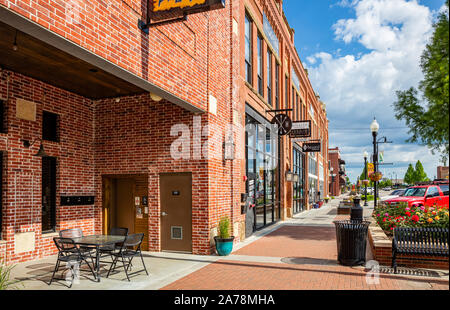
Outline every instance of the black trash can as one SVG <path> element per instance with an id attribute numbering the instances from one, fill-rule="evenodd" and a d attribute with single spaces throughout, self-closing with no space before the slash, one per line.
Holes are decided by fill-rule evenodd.
<path id="1" fill-rule="evenodd" d="M 368 229 L 370 222 L 364 221 L 345 220 L 343 221 L 335 221 L 337 246 L 338 258 L 339 263 L 346 266 L 356 266 L 365 264 L 366 260 L 366 249 Z"/>

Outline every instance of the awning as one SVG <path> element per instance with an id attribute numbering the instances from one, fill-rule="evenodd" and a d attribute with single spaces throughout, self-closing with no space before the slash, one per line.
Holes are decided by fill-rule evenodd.
<path id="1" fill-rule="evenodd" d="M 94 100 L 147 93 L 155 94 L 194 113 L 201 113 L 205 111 L 126 70 L 49 30 L 22 16 L 0 5 L 0 67 L 25 75 Z M 13 48 L 16 41 L 17 50 Z"/>

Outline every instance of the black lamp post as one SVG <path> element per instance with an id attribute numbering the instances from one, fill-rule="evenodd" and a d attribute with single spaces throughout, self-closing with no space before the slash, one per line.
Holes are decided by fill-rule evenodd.
<path id="1" fill-rule="evenodd" d="M 365 181 L 367 180 L 368 180 L 367 162 L 367 160 L 368 154 L 365 150 L 364 153 L 364 165 L 365 177 L 364 175 Z M 365 199 L 364 206 L 368 206 L 367 197 L 367 183 L 365 182 Z"/>
<path id="2" fill-rule="evenodd" d="M 374 172 L 375 174 L 378 170 L 378 156 L 377 139 L 376 139 L 378 132 L 379 128 L 379 124 L 377 122 L 375 118 L 374 119 L 374 120 L 370 126 L 371 132 L 372 130 L 373 142 L 373 155 Z M 374 207 L 378 206 L 377 205 L 377 182 L 374 182 Z"/>

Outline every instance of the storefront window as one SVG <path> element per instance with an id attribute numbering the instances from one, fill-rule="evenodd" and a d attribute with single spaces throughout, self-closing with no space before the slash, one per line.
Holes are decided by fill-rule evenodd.
<path id="1" fill-rule="evenodd" d="M 252 22 L 248 15 L 245 15 L 245 59 L 246 71 L 245 73 L 246 77 L 246 81 L 250 84 L 252 84 Z"/>
<path id="2" fill-rule="evenodd" d="M 265 95 L 263 93 L 263 41 L 262 37 L 258 34 L 257 39 L 257 68 L 258 88 L 258 92 L 261 96 Z"/>
<path id="3" fill-rule="evenodd" d="M 271 124 L 256 120 L 253 116 L 246 115 L 246 142 L 247 192 L 255 207 L 247 212 L 253 212 L 254 220 L 254 229 L 259 229 L 268 225 L 279 219 L 279 205 L 277 189 L 278 157 L 277 134 L 276 136 Z"/>
<path id="4" fill-rule="evenodd" d="M 309 203 L 312 204 L 317 202 L 318 200 L 318 192 L 317 187 L 318 183 L 317 170 L 317 162 L 315 158 L 310 155 L 309 158 Z"/>
<path id="5" fill-rule="evenodd" d="M 304 154 L 296 148 L 294 146 L 293 153 L 293 170 L 294 174 L 298 175 L 298 182 L 293 182 L 293 213 L 296 214 L 300 212 L 304 211 L 304 176 L 305 178 L 304 169 Z"/>

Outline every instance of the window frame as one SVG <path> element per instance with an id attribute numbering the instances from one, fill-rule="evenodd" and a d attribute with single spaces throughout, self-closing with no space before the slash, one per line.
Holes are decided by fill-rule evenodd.
<path id="1" fill-rule="evenodd" d="M 249 48 L 248 49 L 248 55 L 249 59 L 247 59 L 247 55 L 246 51 L 244 56 L 246 69 L 245 77 L 247 82 L 252 85 L 253 83 L 253 71 L 252 73 L 253 67 L 252 65 L 253 63 L 253 21 L 250 16 L 246 13 L 245 16 L 245 28 L 247 24 L 247 21 L 249 26 L 248 28 L 249 32 L 247 37 L 247 29 L 244 30 L 244 33 L 245 49 Z"/>
<path id="2" fill-rule="evenodd" d="M 45 193 L 44 184 L 44 162 L 48 160 L 49 168 L 54 168 L 54 170 L 49 172 L 50 174 L 54 173 L 54 184 L 49 184 L 50 188 L 52 201 L 51 200 L 50 212 L 51 212 L 49 221 L 50 225 L 49 229 L 44 229 L 44 215 L 45 214 L 41 213 L 41 226 L 42 234 L 44 234 L 56 232 L 57 220 L 56 222 L 57 212 L 57 204 L 56 200 L 57 194 L 57 181 L 58 161 L 56 157 L 42 157 L 42 175 L 41 186 L 42 204 L 44 209 L 44 191 Z M 52 178 L 51 174 L 48 178 Z M 46 217 L 45 220 L 49 220 Z M 50 166 L 54 165 L 54 167 Z"/>
<path id="3" fill-rule="evenodd" d="M 263 47 L 264 43 L 263 45 L 264 40 L 261 34 L 258 31 L 257 38 L 257 89 L 258 93 L 262 96 L 264 96 L 264 86 L 263 88 L 264 82 L 264 66 Z"/>
<path id="4" fill-rule="evenodd" d="M 267 101 L 270 106 L 274 105 L 273 104 L 272 99 L 272 74 L 273 76 L 272 70 L 273 72 L 272 63 L 272 53 L 269 48 L 268 50 L 267 48 Z"/>
<path id="5" fill-rule="evenodd" d="M 280 87 L 278 86 L 280 85 L 279 76 L 279 74 L 280 66 L 277 61 L 275 64 L 275 103 L 276 109 L 280 109 L 279 92 Z"/>
<path id="6" fill-rule="evenodd" d="M 60 132 L 60 118 L 58 114 L 49 111 L 43 110 L 42 115 L 42 140 L 44 141 L 59 142 L 60 138 L 59 136 Z M 49 129 L 45 128 L 51 124 L 47 124 L 46 121 L 49 121 L 49 117 L 54 117 L 55 124 L 55 128 L 54 136 L 46 136 L 48 133 Z"/>

